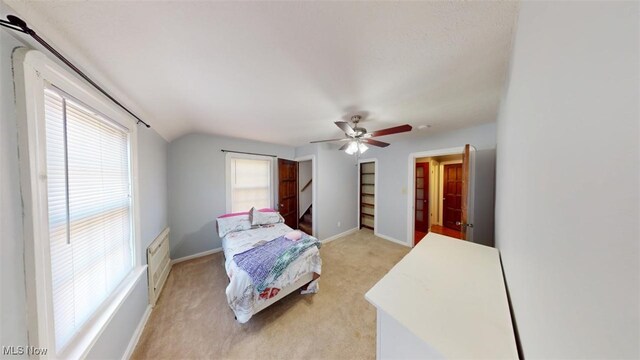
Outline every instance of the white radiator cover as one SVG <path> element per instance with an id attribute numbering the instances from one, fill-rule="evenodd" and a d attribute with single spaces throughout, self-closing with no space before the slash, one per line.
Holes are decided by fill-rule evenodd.
<path id="1" fill-rule="evenodd" d="M 154 307 L 168 277 L 172 265 L 169 256 L 169 235 L 170 229 L 167 227 L 150 245 L 147 249 L 148 279 L 149 293 L 149 302 Z"/>

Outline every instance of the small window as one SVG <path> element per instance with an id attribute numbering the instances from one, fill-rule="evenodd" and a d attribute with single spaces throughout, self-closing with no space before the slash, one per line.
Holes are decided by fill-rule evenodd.
<path id="1" fill-rule="evenodd" d="M 47 192 L 52 299 L 55 343 L 57 353 L 61 351 L 89 320 L 123 280 L 133 270 L 133 247 L 130 170 L 129 157 L 129 135 L 126 130 L 56 88 L 45 88 L 44 105 L 46 137 Z"/>
<path id="2" fill-rule="evenodd" d="M 227 210 L 230 212 L 238 212 L 247 211 L 254 207 L 258 209 L 263 208 L 271 208 L 273 199 L 272 176 L 272 171 L 273 163 L 271 157 L 253 156 L 241 156 L 230 153 L 227 156 Z"/>

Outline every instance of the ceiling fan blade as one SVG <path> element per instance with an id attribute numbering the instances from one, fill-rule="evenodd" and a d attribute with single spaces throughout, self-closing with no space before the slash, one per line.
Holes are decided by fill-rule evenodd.
<path id="1" fill-rule="evenodd" d="M 336 121 L 335 123 L 340 129 L 344 131 L 346 135 L 350 136 L 354 136 L 355 134 L 354 130 L 352 128 L 347 122 L 341 121 Z"/>
<path id="2" fill-rule="evenodd" d="M 341 151 L 343 151 L 347 149 L 347 147 L 352 143 L 347 143 L 345 144 L 341 147 L 338 149 Z"/>
<path id="3" fill-rule="evenodd" d="M 384 142 L 372 139 L 361 139 L 362 142 L 365 143 L 375 146 L 382 147 L 386 147 L 390 145 L 389 143 Z"/>
<path id="4" fill-rule="evenodd" d="M 390 135 L 405 132 L 411 131 L 412 130 L 412 126 L 411 126 L 407 124 L 403 125 L 371 132 L 369 137 L 374 137 Z"/>
<path id="5" fill-rule="evenodd" d="M 312 141 L 309 143 L 320 143 L 325 142 L 342 141 L 346 141 L 353 140 L 350 138 L 341 138 L 339 139 L 332 139 L 326 140 Z"/>

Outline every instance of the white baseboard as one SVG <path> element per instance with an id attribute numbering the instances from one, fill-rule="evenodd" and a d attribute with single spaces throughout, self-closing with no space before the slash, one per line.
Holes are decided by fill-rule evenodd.
<path id="1" fill-rule="evenodd" d="M 134 332 L 125 352 L 122 357 L 122 360 L 128 360 L 132 355 L 136 347 L 141 336 L 145 326 L 150 316 L 152 309 L 151 305 L 149 304 L 146 309 L 139 323 Z"/>
<path id="2" fill-rule="evenodd" d="M 374 235 L 381 238 L 398 244 L 401 245 L 409 247 L 412 247 L 412 245 L 400 240 L 393 238 L 389 236 L 378 233 L 374 233 Z"/>
<path id="3" fill-rule="evenodd" d="M 337 239 L 348 235 L 358 231 L 358 228 L 356 227 L 351 229 L 350 229 L 341 233 L 337 234 L 323 240 L 321 240 L 322 243 L 326 243 Z"/>
<path id="4" fill-rule="evenodd" d="M 222 251 L 222 247 L 214 249 L 210 250 L 209 250 L 191 255 L 171 260 L 172 265 L 189 260 L 190 260 L 217 253 Z"/>

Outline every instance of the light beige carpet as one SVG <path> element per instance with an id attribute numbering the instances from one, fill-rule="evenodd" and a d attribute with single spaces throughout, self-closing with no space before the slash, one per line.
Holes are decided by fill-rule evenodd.
<path id="1" fill-rule="evenodd" d="M 374 359 L 376 351 L 376 309 L 364 299 L 364 294 L 408 252 L 409 248 L 375 237 L 370 230 L 363 230 L 325 244 L 320 249 L 323 263 L 319 294 L 301 295 L 296 291 L 256 315 L 247 324 L 238 324 L 226 302 L 225 289 L 228 283 L 221 253 L 177 264 L 173 268 L 158 303 L 152 312 L 133 355 L 133 359 L 198 359 L 202 358 L 237 359 Z"/>

